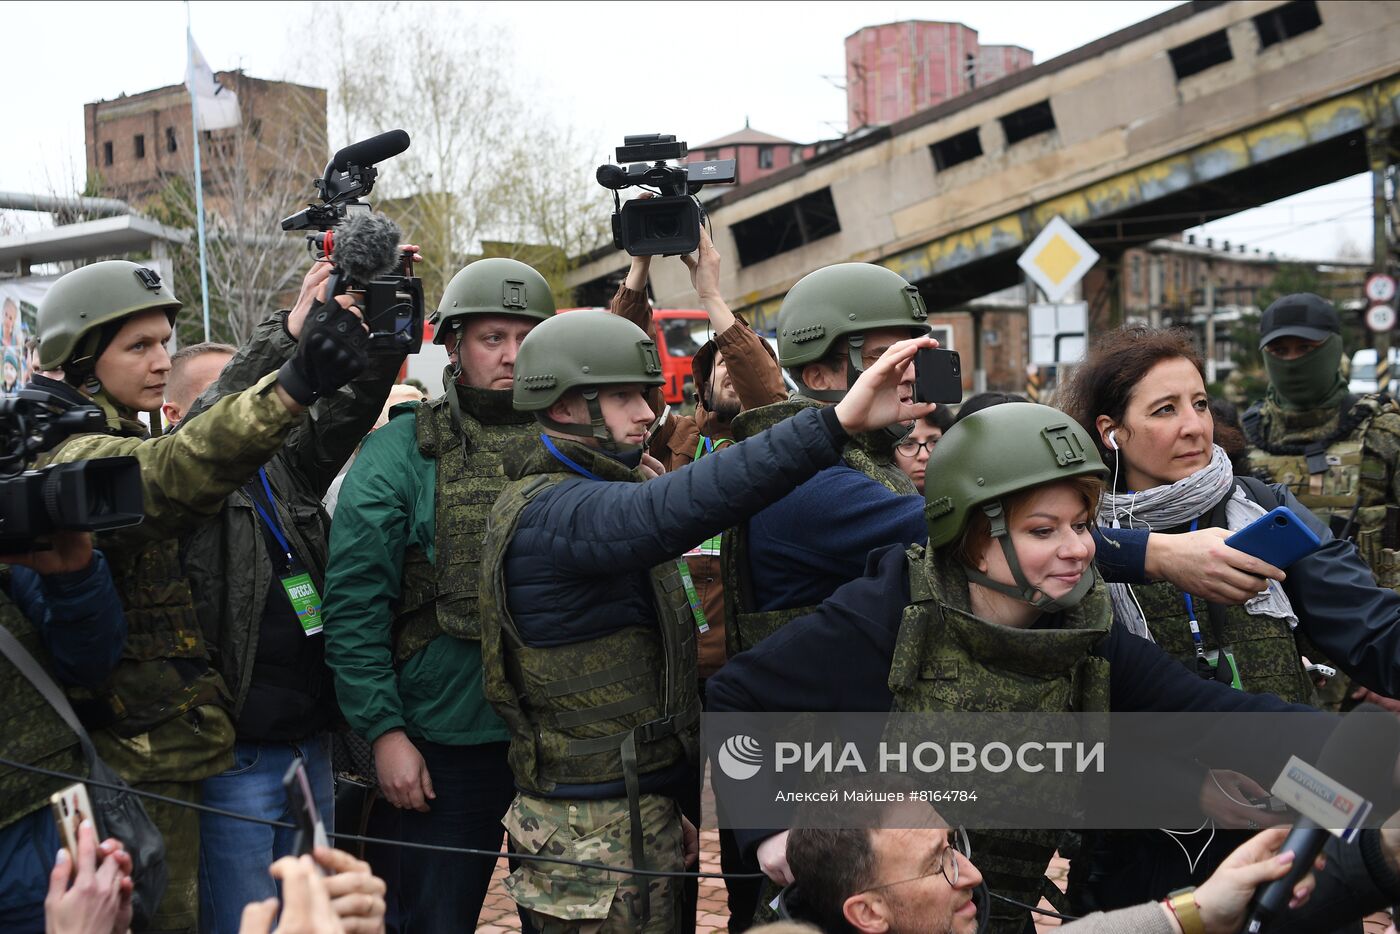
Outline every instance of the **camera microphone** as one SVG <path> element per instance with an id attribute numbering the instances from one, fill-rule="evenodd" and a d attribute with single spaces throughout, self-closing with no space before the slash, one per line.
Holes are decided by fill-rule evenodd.
<path id="1" fill-rule="evenodd" d="M 395 129 L 352 144 L 338 151 L 331 161 L 331 169 L 344 172 L 351 164 L 362 167 L 371 166 L 405 151 L 410 146 L 410 138 L 405 130 Z"/>
<path id="2" fill-rule="evenodd" d="M 348 280 L 362 286 L 390 272 L 400 260 L 401 231 L 397 224 L 382 214 L 365 211 L 353 213 L 334 229 L 332 260 Z"/>
<path id="3" fill-rule="evenodd" d="M 596 174 L 596 179 L 600 185 L 609 189 L 616 190 L 626 187 L 629 183 L 626 171 L 618 165 L 606 164 L 598 167 Z"/>
<path id="4" fill-rule="evenodd" d="M 1355 807 L 1356 802 L 1335 793 L 1328 787 L 1329 782 L 1340 782 L 1354 789 L 1373 785 L 1378 774 L 1391 775 L 1400 747 L 1400 734 L 1394 718 L 1373 705 L 1363 704 L 1346 715 L 1327 741 L 1320 754 L 1316 771 L 1322 775 L 1302 777 L 1313 796 L 1328 800 L 1335 812 L 1334 820 L 1346 821 L 1347 813 L 1339 808 L 1343 801 Z M 1307 816 L 1299 816 L 1279 852 L 1292 851 L 1296 856 L 1287 874 L 1257 891 L 1251 905 L 1245 931 L 1257 934 L 1286 911 L 1294 888 L 1310 870 L 1331 834 L 1330 830 Z M 1285 767 L 1285 775 L 1299 770 L 1291 765 Z"/>

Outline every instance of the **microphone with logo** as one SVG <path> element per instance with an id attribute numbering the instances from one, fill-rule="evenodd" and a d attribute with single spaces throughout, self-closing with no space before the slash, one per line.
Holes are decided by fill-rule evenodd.
<path id="1" fill-rule="evenodd" d="M 1351 843 L 1370 814 L 1374 802 L 1366 800 L 1356 789 L 1373 788 L 1382 777 L 1389 788 L 1400 751 L 1400 721 L 1374 705 L 1363 704 L 1345 716 L 1322 749 L 1316 769 L 1292 756 L 1272 789 L 1274 796 L 1295 809 L 1300 815 L 1279 852 L 1292 851 L 1296 856 L 1287 874 L 1258 891 L 1250 906 L 1245 932 L 1260 934 L 1286 911 L 1294 888 L 1310 870 L 1330 835 L 1335 835 L 1344 843 Z"/>

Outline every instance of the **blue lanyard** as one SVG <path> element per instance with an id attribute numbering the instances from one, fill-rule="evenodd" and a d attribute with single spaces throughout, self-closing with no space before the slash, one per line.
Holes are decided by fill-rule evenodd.
<path id="1" fill-rule="evenodd" d="M 1192 596 L 1183 590 L 1183 596 L 1185 601 L 1192 638 L 1197 656 L 1204 656 L 1203 641 Z M 1198 527 L 1199 518 L 1192 520 L 1190 531 L 1195 532 Z"/>
<path id="2" fill-rule="evenodd" d="M 601 482 L 602 478 L 576 463 L 561 452 L 557 448 L 548 435 L 542 434 L 540 439 L 544 445 L 559 461 L 577 473 L 589 479 Z"/>
<path id="3" fill-rule="evenodd" d="M 256 510 L 268 527 L 276 541 L 286 555 L 289 565 L 294 561 L 292 550 L 282 530 L 276 516 L 276 506 L 264 468 L 260 467 L 258 473 L 269 504 L 273 511 L 271 516 L 254 497 L 250 497 Z"/>

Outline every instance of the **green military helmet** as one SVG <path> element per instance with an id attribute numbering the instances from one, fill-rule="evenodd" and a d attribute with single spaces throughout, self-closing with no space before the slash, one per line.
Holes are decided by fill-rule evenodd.
<path id="1" fill-rule="evenodd" d="M 69 272 L 58 279 L 40 301 L 37 316 L 40 369 L 51 370 L 65 367 L 78 371 L 90 370 L 102 348 L 104 326 L 139 312 L 155 309 L 165 310 L 172 324 L 181 303 L 155 270 L 130 261 L 111 260 L 91 264 Z"/>
<path id="2" fill-rule="evenodd" d="M 917 288 L 885 266 L 866 263 L 844 263 L 818 269 L 799 280 L 785 296 L 778 315 L 778 360 L 802 386 L 799 376 L 801 367 L 827 358 L 840 338 L 848 339 L 851 381 L 863 369 L 860 352 L 863 332 L 887 328 L 907 328 L 913 337 L 928 334 L 926 304 Z M 845 393 L 802 389 L 804 394 L 826 401 L 837 401 Z"/>
<path id="3" fill-rule="evenodd" d="M 511 315 L 542 322 L 554 316 L 556 310 L 552 292 L 546 279 L 528 264 L 510 258 L 494 257 L 476 260 L 457 272 L 446 287 L 438 308 L 430 321 L 435 327 L 433 343 L 443 344 L 447 333 L 461 328 L 469 315 Z"/>
<path id="4" fill-rule="evenodd" d="M 551 428 L 571 434 L 598 439 L 607 450 L 619 450 L 603 422 L 596 392 L 600 386 L 620 384 L 664 385 L 664 377 L 655 342 L 639 327 L 623 318 L 605 311 L 581 310 L 557 315 L 535 327 L 522 341 L 514 364 L 513 405 L 519 411 L 534 411 L 538 419 Z M 593 427 L 561 424 L 547 417 L 544 412 L 570 389 L 583 389 Z"/>
<path id="5" fill-rule="evenodd" d="M 1003 501 L 1007 496 L 1039 485 L 1086 476 L 1104 478 L 1109 474 L 1087 432 L 1072 417 L 1052 407 L 1031 403 L 1008 403 L 987 408 L 959 421 L 942 438 L 929 457 L 926 469 L 926 517 L 930 550 L 956 542 L 965 529 L 974 510 L 980 509 L 989 518 L 993 537 L 999 540 L 1019 588 L 991 581 L 971 567 L 965 569 L 970 579 L 1049 611 L 1074 605 L 1093 584 L 1093 574 L 1088 569 L 1076 589 L 1057 601 L 1037 599 L 1023 575 L 1008 532 Z"/>

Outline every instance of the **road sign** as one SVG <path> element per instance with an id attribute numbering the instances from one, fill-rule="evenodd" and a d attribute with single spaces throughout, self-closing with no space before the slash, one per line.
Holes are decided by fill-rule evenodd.
<path id="1" fill-rule="evenodd" d="M 1370 307 L 1367 311 L 1365 317 L 1367 326 L 1374 332 L 1387 332 L 1393 329 L 1397 322 L 1397 314 L 1394 307 L 1384 304 L 1380 304 Z"/>
<path id="2" fill-rule="evenodd" d="M 1047 366 L 1080 362 L 1084 358 L 1087 329 L 1088 307 L 1086 302 L 1059 304 L 1030 304 L 1029 311 L 1031 361 L 1033 365 Z"/>
<path id="3" fill-rule="evenodd" d="M 1050 302 L 1058 302 L 1068 294 L 1098 259 L 1099 255 L 1062 217 L 1056 216 L 1042 230 L 1018 259 L 1018 265 L 1043 291 Z"/>
<path id="4" fill-rule="evenodd" d="M 1370 301 L 1376 303 L 1389 303 L 1395 298 L 1397 290 L 1397 283 L 1395 278 L 1387 274 L 1381 273 L 1374 273 L 1368 277 L 1365 283 L 1365 294 Z"/>

